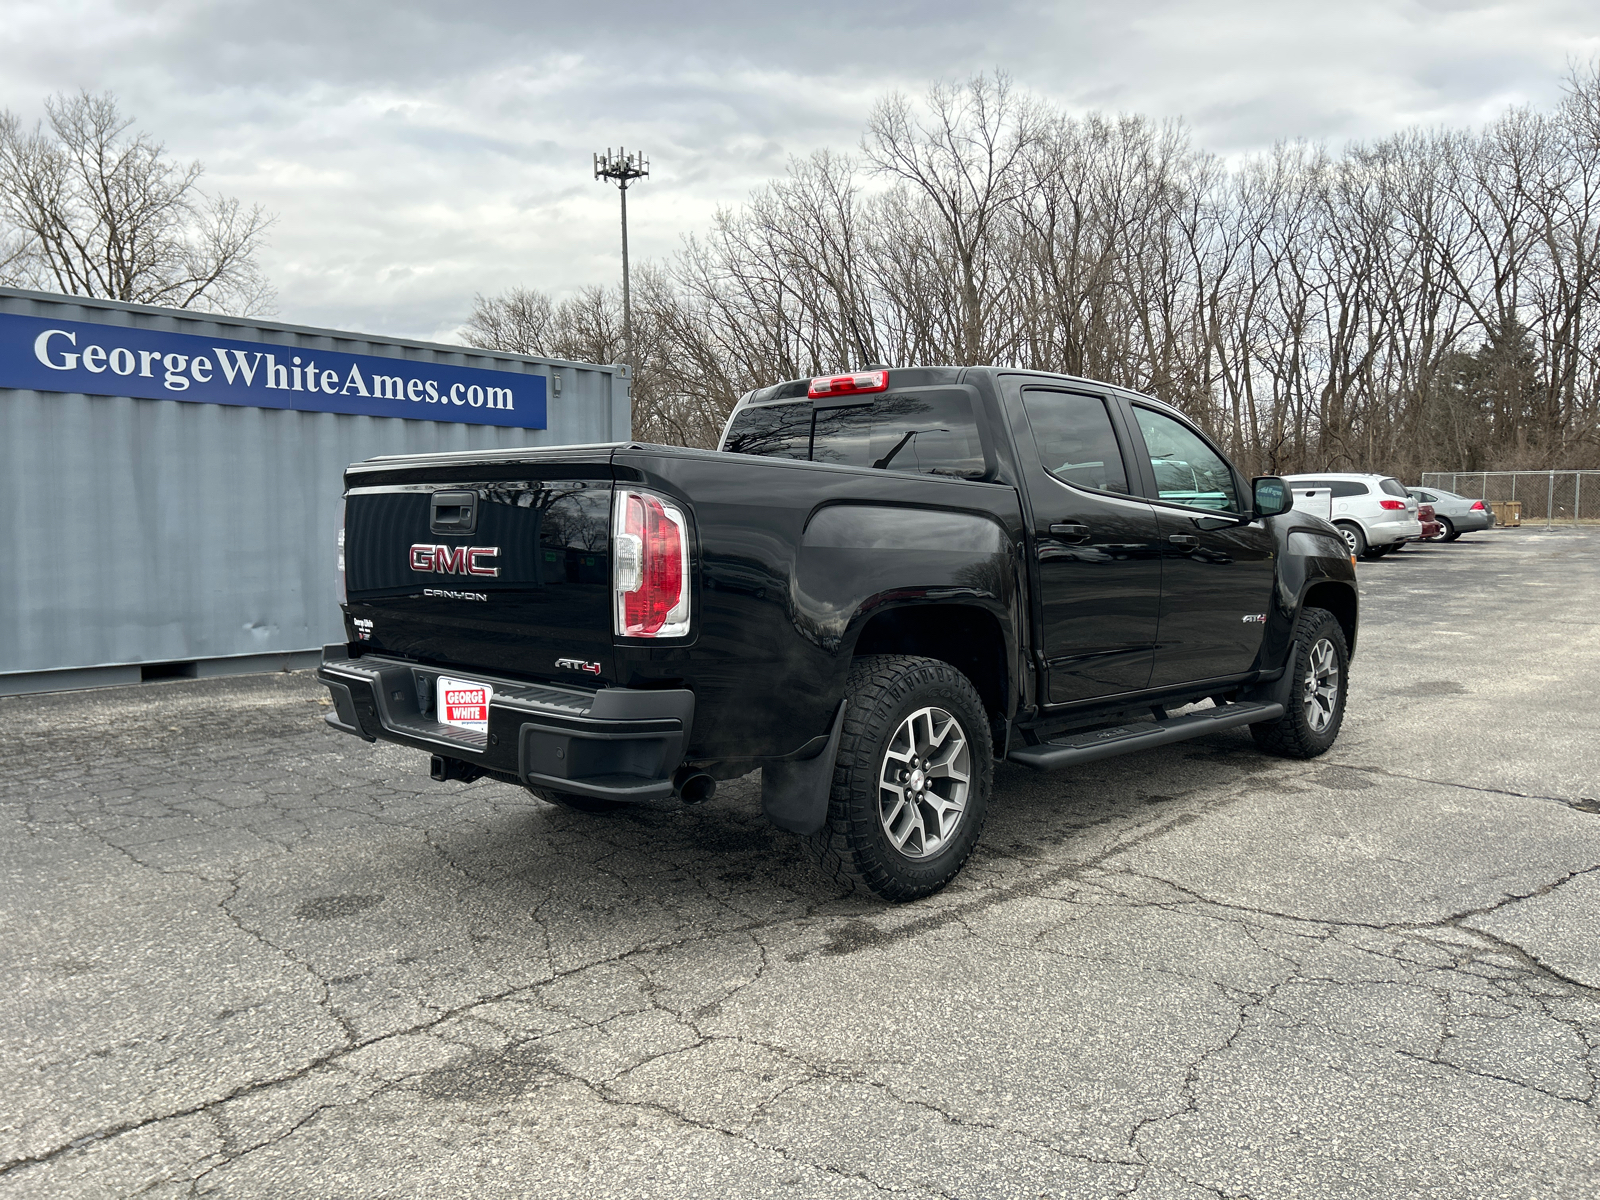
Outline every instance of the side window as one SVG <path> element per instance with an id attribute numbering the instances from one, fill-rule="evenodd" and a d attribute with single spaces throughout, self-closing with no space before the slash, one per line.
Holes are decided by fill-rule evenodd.
<path id="1" fill-rule="evenodd" d="M 812 409 L 809 401 L 793 403 L 747 407 L 734 417 L 725 435 L 723 449 L 728 452 L 805 460 L 809 457 Z"/>
<path id="2" fill-rule="evenodd" d="M 1193 432 L 1176 420 L 1135 404 L 1133 409 L 1148 452 L 1155 478 L 1158 497 L 1165 502 L 1203 509 L 1242 512 L 1232 470 L 1224 460 Z"/>
<path id="3" fill-rule="evenodd" d="M 1353 481 L 1336 481 L 1331 481 L 1332 497 L 1337 498 L 1344 498 L 1367 495 L 1368 490 L 1365 484 Z"/>
<path id="4" fill-rule="evenodd" d="M 1104 400 L 1094 396 L 1031 388 L 1023 390 L 1022 401 L 1042 464 L 1056 478 L 1081 487 L 1126 493 L 1128 489 L 1122 458 Z"/>
<path id="5" fill-rule="evenodd" d="M 982 478 L 986 472 L 985 457 L 971 405 L 966 392 L 954 388 L 924 392 L 890 392 L 867 404 L 817 407 L 813 426 L 811 456 L 814 461 L 879 469 L 973 479 Z"/>

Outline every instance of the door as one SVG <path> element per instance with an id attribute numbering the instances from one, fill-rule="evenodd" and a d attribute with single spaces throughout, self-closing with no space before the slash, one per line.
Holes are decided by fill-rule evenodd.
<path id="1" fill-rule="evenodd" d="M 1045 662 L 1045 702 L 1055 705 L 1143 689 L 1149 682 L 1154 656 L 1162 571 L 1156 520 L 1150 502 L 1132 493 L 1126 450 L 1104 396 L 1042 387 L 1024 387 L 1013 427 L 1029 505 L 1039 628 L 1037 642 Z"/>
<path id="2" fill-rule="evenodd" d="M 1254 499 L 1244 494 L 1242 479 L 1199 433 L 1172 416 L 1134 402 L 1130 407 L 1144 491 L 1152 499 L 1162 545 L 1162 596 L 1151 686 L 1162 687 L 1243 674 L 1254 668 L 1272 598 L 1275 566 L 1272 534 L 1263 521 L 1249 519 Z"/>

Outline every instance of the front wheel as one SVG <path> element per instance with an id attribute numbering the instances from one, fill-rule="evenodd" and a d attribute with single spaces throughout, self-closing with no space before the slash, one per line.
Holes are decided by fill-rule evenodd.
<path id="1" fill-rule="evenodd" d="M 1293 681 L 1286 713 L 1276 721 L 1250 725 L 1252 734 L 1260 749 L 1280 756 L 1307 759 L 1322 755 L 1332 746 L 1339 733 L 1345 708 L 1349 656 L 1343 629 L 1330 611 L 1319 609 L 1305 609 L 1299 622 L 1288 668 Z"/>
<path id="2" fill-rule="evenodd" d="M 847 705 L 825 826 L 806 841 L 821 868 L 845 887 L 899 902 L 925 897 L 948 884 L 969 857 L 982 830 L 994 770 L 989 723 L 977 690 L 959 670 L 939 660 L 896 655 L 857 658 L 847 676 Z"/>

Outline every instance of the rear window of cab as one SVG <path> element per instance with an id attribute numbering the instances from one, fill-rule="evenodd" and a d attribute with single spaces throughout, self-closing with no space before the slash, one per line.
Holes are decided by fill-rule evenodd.
<path id="1" fill-rule="evenodd" d="M 724 437 L 723 451 L 967 479 L 981 479 L 986 473 L 985 457 L 971 402 L 963 388 L 936 388 L 887 392 L 852 403 L 797 401 L 748 407 L 735 414 Z"/>
<path id="2" fill-rule="evenodd" d="M 806 460 L 810 458 L 812 408 L 809 400 L 787 403 L 748 407 L 735 415 L 725 435 L 722 449 L 728 452 L 761 456 Z"/>

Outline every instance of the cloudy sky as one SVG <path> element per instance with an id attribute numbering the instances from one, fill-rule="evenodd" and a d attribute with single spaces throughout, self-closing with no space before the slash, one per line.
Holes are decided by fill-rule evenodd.
<path id="1" fill-rule="evenodd" d="M 451 341 L 475 294 L 523 284 L 558 292 L 618 278 L 616 193 L 591 180 L 591 153 L 623 144 L 650 154 L 652 177 L 629 194 L 634 254 L 666 257 L 689 234 L 815 147 L 853 148 L 874 99 L 895 89 L 919 94 L 932 80 L 1003 68 L 1022 86 L 1073 110 L 1116 109 L 1187 120 L 1201 146 L 1233 156 L 1299 136 L 1338 144 L 1415 124 L 1476 124 L 1514 103 L 1553 103 L 1568 64 L 1600 55 L 1600 18 L 1593 0 L 1340 0 L 1122 0 L 1088 3 L 831 0 L 767 5 L 698 0 L 529 0 L 373 1 L 331 0 L 7 0 L 0 28 L 0 105 L 33 120 L 52 91 L 108 90 L 176 155 L 207 164 L 206 187 L 263 204 L 280 216 L 264 263 L 278 291 L 280 319 L 306 324 Z"/>

